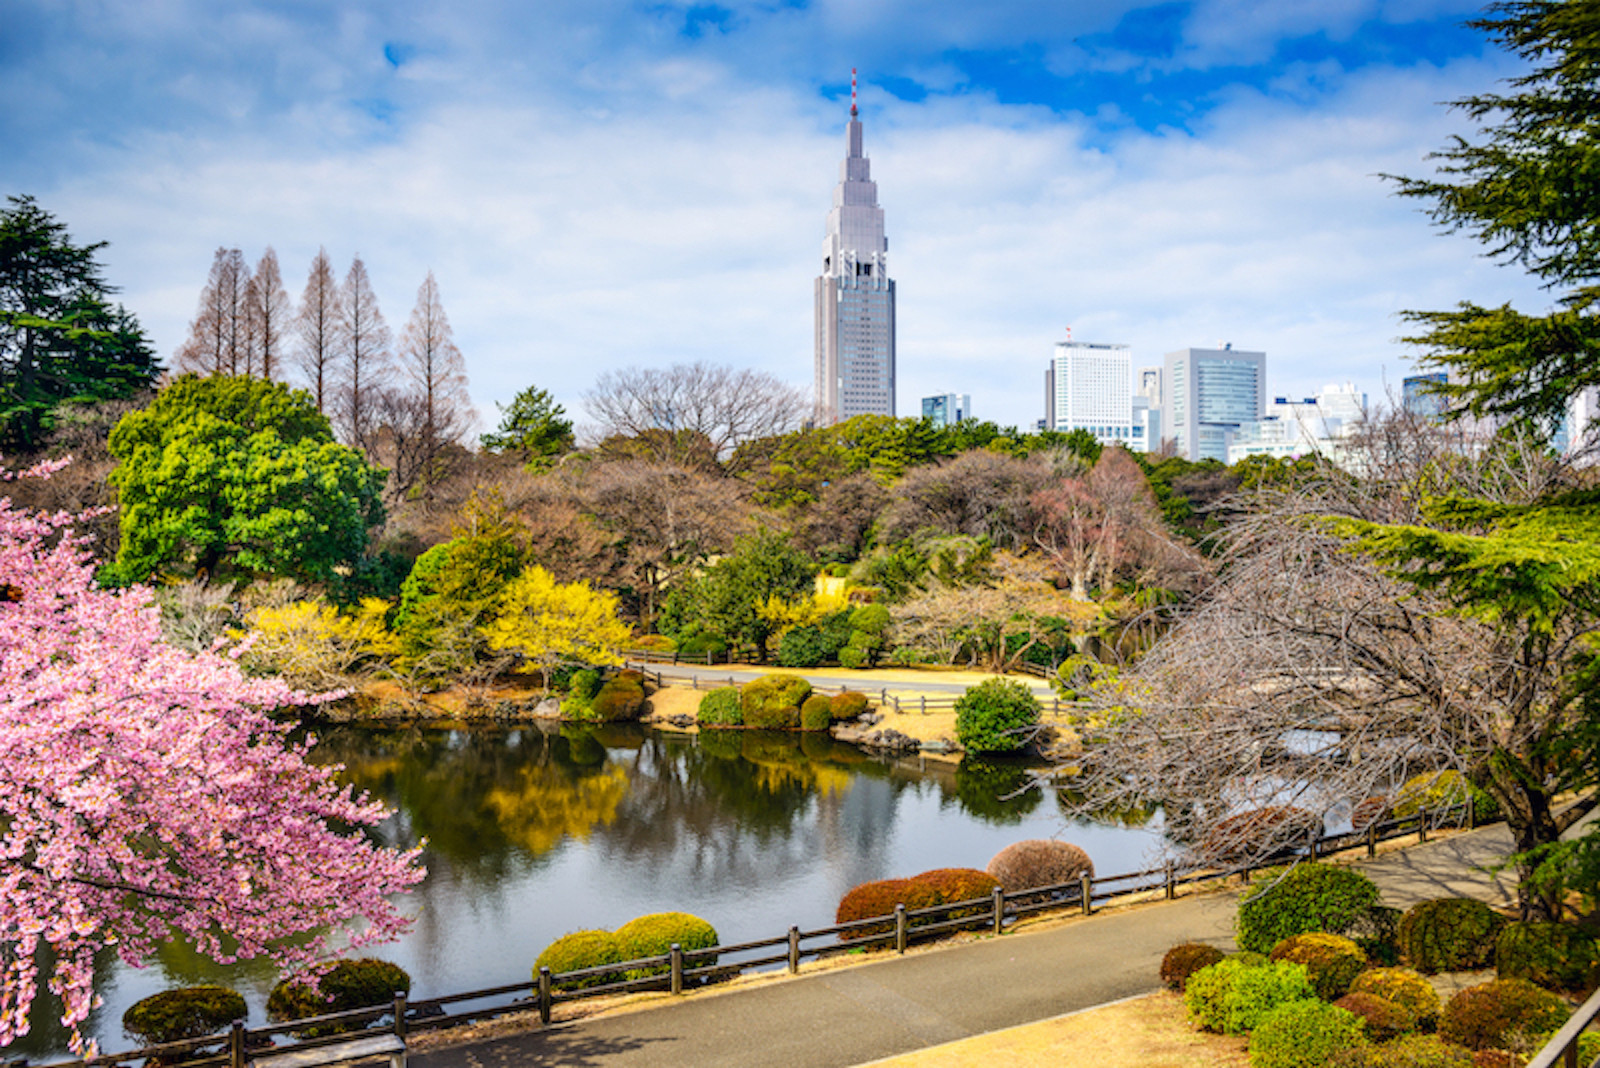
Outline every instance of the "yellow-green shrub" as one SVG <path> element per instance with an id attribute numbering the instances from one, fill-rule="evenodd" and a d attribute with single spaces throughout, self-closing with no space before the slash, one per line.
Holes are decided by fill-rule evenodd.
<path id="1" fill-rule="evenodd" d="M 246 620 L 255 639 L 240 659 L 245 669 L 253 674 L 275 674 L 298 688 L 313 690 L 345 687 L 398 653 L 398 643 L 384 625 L 388 605 L 379 599 L 367 599 L 352 613 L 342 613 L 324 602 L 309 600 L 259 608 L 250 613 Z"/>
<path id="2" fill-rule="evenodd" d="M 629 922 L 615 932 L 615 938 L 622 960 L 635 961 L 668 954 L 675 942 L 686 952 L 714 947 L 718 944 L 718 934 L 710 923 L 690 914 L 679 912 L 667 912 L 643 916 Z M 667 973 L 668 964 L 628 970 L 627 977 L 631 979 Z M 698 967 L 716 962 L 714 956 L 696 958 L 689 966 Z"/>
<path id="3" fill-rule="evenodd" d="M 1339 935 L 1322 932 L 1310 932 L 1284 939 L 1274 947 L 1269 957 L 1272 962 L 1289 961 L 1304 965 L 1318 996 L 1331 1001 L 1346 993 L 1354 979 L 1367 965 L 1366 956 L 1354 941 Z"/>
<path id="4" fill-rule="evenodd" d="M 1433 1027 L 1442 1008 L 1440 999 L 1427 979 L 1417 972 L 1407 968 L 1394 967 L 1370 969 L 1359 974 L 1351 984 L 1350 992 L 1372 994 L 1400 1004 L 1416 1016 L 1421 1027 Z"/>
<path id="5" fill-rule="evenodd" d="M 557 989 L 572 990 L 601 985 L 618 980 L 619 976 L 614 973 L 603 973 L 588 977 L 565 981 L 558 979 L 561 974 L 617 963 L 624 959 L 618 940 L 612 932 L 594 929 L 570 933 L 555 940 L 538 956 L 533 972 L 536 982 L 541 968 L 548 967 L 557 978 L 554 984 Z"/>

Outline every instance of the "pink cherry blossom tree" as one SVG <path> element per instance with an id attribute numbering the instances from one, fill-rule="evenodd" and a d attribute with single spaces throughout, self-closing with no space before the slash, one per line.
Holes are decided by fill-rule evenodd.
<path id="1" fill-rule="evenodd" d="M 190 654 L 163 643 L 148 589 L 99 590 L 70 515 L 27 512 L 0 496 L 0 1048 L 24 1034 L 38 984 L 40 943 L 51 947 L 56 963 L 47 985 L 61 1000 L 75 1053 L 93 1051 L 78 1027 L 97 1002 L 92 986 L 94 952 L 113 945 L 125 963 L 142 966 L 161 943 L 181 936 L 220 963 L 268 953 L 286 968 L 307 968 L 338 950 L 396 937 L 410 923 L 391 899 L 423 878 L 417 852 L 379 848 L 360 831 L 385 817 L 385 808 L 335 781 L 335 768 L 315 766 L 267 710 L 316 701 L 276 680 L 248 679 L 227 654 Z M 45 465 L 22 474 L 45 478 L 58 465 Z"/>

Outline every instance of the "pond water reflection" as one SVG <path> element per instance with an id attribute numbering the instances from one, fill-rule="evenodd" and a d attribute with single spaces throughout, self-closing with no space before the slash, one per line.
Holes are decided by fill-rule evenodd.
<path id="1" fill-rule="evenodd" d="M 569 930 L 618 926 L 649 911 L 684 910 L 709 919 L 726 943 L 778 936 L 792 923 L 808 929 L 830 925 L 840 896 L 859 882 L 941 867 L 983 867 L 1000 848 L 1026 837 L 1060 837 L 1085 847 L 1103 874 L 1140 869 L 1159 846 L 1160 833 L 1150 812 L 1122 812 L 1102 823 L 1066 822 L 1055 798 L 1029 782 L 1023 767 L 876 758 L 824 736 L 758 732 L 703 732 L 699 737 L 630 727 L 551 727 L 506 730 L 336 728 L 321 735 L 314 755 L 346 765 L 346 777 L 397 809 L 376 831 L 388 844 L 409 845 L 425 839 L 428 877 L 406 901 L 417 922 L 407 939 L 373 950 L 411 972 L 417 998 L 525 980 L 544 945 Z M 260 962 L 222 968 L 173 945 L 154 967 L 136 971 L 106 961 L 94 1031 L 108 1049 L 121 1049 L 120 1015 L 134 1000 L 165 988 L 204 981 L 229 983 L 245 995 L 256 1023 L 276 974 Z M 11 1050 L 37 1055 L 65 1049 L 60 1030 L 43 1010 L 35 1013 L 35 1033 Z"/>

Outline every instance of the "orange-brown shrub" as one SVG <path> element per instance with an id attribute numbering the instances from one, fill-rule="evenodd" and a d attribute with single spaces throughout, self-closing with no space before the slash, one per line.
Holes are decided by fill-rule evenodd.
<path id="1" fill-rule="evenodd" d="M 1030 839 L 1010 845 L 995 855 L 988 864 L 987 871 L 1009 893 L 1042 887 L 1076 882 L 1083 873 L 1093 876 L 1094 866 L 1087 853 L 1075 844 L 1045 839 Z"/>
<path id="2" fill-rule="evenodd" d="M 1185 989 L 1189 976 L 1203 968 L 1225 959 L 1226 953 L 1214 946 L 1203 943 L 1184 943 L 1173 947 L 1164 955 L 1160 968 L 1160 978 L 1168 988 L 1180 992 Z"/>
<path id="3" fill-rule="evenodd" d="M 1363 799 L 1352 808 L 1351 820 L 1353 831 L 1362 832 L 1370 825 L 1384 819 L 1390 812 L 1390 800 L 1383 796 L 1374 796 Z"/>
<path id="4" fill-rule="evenodd" d="M 1205 857 L 1216 863 L 1237 863 L 1257 857 L 1270 851 L 1263 846 L 1271 845 L 1273 849 L 1302 844 L 1322 828 L 1321 818 L 1308 810 L 1292 806 L 1269 806 L 1244 812 L 1219 821 L 1204 838 L 1201 849 Z"/>
<path id="5" fill-rule="evenodd" d="M 1521 978 L 1491 981 L 1461 990 L 1447 1003 L 1439 1022 L 1439 1037 L 1475 1050 L 1503 1048 L 1514 1032 L 1529 1036 L 1544 1034 L 1560 1028 L 1570 1015 L 1570 1009 L 1560 997 Z"/>
<path id="6" fill-rule="evenodd" d="M 904 904 L 909 911 L 989 896 L 998 884 L 988 874 L 971 869 L 936 869 L 911 878 L 880 880 L 859 885 L 848 892 L 840 902 L 836 914 L 836 923 L 841 924 L 882 916 L 892 916 L 897 905 Z M 893 930 L 892 924 L 887 922 L 840 934 L 842 941 L 870 937 Z M 950 918 L 981 913 L 986 907 L 982 905 L 952 912 Z M 935 922 L 924 917 L 922 923 Z"/>
<path id="7" fill-rule="evenodd" d="M 1399 1003 L 1375 994 L 1360 992 L 1351 992 L 1337 999 L 1334 1004 L 1355 1014 L 1364 1021 L 1367 1035 L 1375 1041 L 1384 1041 L 1415 1030 L 1418 1025 L 1417 1014 Z"/>

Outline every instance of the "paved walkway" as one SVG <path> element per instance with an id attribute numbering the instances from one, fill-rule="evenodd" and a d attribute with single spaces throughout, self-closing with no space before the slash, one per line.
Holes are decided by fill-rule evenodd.
<path id="1" fill-rule="evenodd" d="M 1156 990 L 1159 963 L 1166 950 L 1180 941 L 1200 940 L 1231 948 L 1236 889 L 1104 913 L 1048 930 L 1019 933 L 733 991 L 710 991 L 654 1007 L 413 1056 L 414 1068 L 524 1068 L 535 1064 L 616 1068 L 691 1065 L 700 1068 L 843 1068 Z M 1485 871 L 1510 852 L 1510 836 L 1500 825 L 1388 854 L 1361 864 L 1379 885 L 1385 903 L 1401 908 L 1427 898 L 1461 893 L 1501 905 L 1511 900 L 1510 880 Z"/>
<path id="2" fill-rule="evenodd" d="M 1048 681 L 1034 676 L 1020 675 L 995 676 L 979 672 L 924 672 L 913 670 L 877 669 L 855 672 L 844 669 L 789 669 L 778 666 L 726 665 L 711 666 L 657 662 L 631 662 L 633 666 L 644 667 L 668 680 L 688 681 L 697 680 L 701 686 L 725 685 L 730 678 L 738 682 L 745 682 L 765 674 L 778 673 L 801 676 L 814 686 L 838 687 L 842 682 L 870 695 L 879 693 L 960 695 L 973 685 L 988 678 L 1004 677 L 1023 683 L 1037 696 L 1048 702 L 1054 698 L 1054 691 Z"/>

